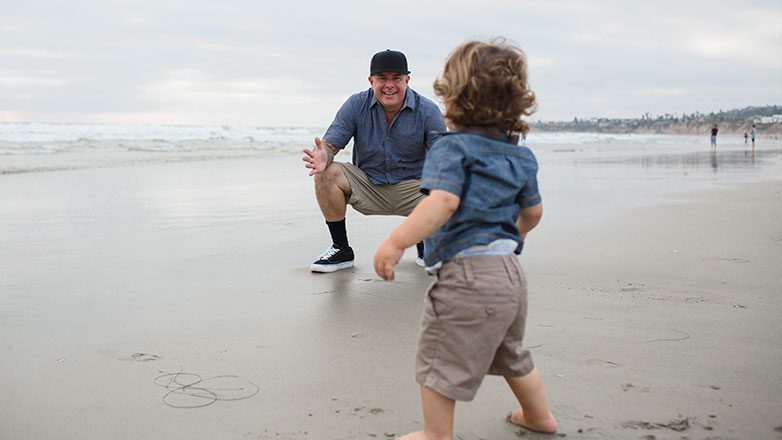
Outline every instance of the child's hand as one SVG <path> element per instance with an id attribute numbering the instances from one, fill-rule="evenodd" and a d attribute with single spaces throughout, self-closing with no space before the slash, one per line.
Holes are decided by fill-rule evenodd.
<path id="1" fill-rule="evenodd" d="M 379 247 L 374 257 L 374 267 L 377 274 L 385 280 L 393 280 L 394 276 L 393 266 L 401 259 L 404 249 L 395 245 L 387 238 Z"/>

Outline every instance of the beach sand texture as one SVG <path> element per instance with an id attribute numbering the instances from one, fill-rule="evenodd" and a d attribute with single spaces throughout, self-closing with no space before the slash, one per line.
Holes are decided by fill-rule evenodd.
<path id="1" fill-rule="evenodd" d="M 412 248 L 398 265 L 395 282 L 382 282 L 370 265 L 377 245 L 402 219 L 395 217 L 364 217 L 348 210 L 348 234 L 357 255 L 356 268 L 326 275 L 309 273 L 309 263 L 329 245 L 325 224 L 317 208 L 310 180 L 297 154 L 258 155 L 234 159 L 165 162 L 0 175 L 0 439 L 386 439 L 423 427 L 413 364 L 424 291 L 432 279 L 416 266 Z M 777 145 L 771 145 L 762 177 L 745 168 L 736 178 L 691 180 L 693 176 L 712 172 L 707 165 L 657 166 L 658 174 L 643 174 L 660 159 L 650 153 L 645 160 L 545 167 L 554 152 L 539 153 L 545 213 L 540 227 L 531 233 L 521 258 L 530 284 L 530 307 L 525 344 L 531 349 L 562 437 L 584 439 L 781 439 L 782 431 L 782 176 Z M 503 421 L 516 402 L 500 378 L 487 377 L 474 402 L 457 404 L 456 431 L 459 439 L 553 438 L 525 432 Z M 730 175 L 730 160 L 747 158 L 737 139 L 734 151 L 722 153 L 718 176 Z M 635 185 L 610 185 L 626 174 L 648 180 L 641 197 Z M 589 193 L 594 184 L 612 190 Z M 17 162 L 42 160 L 17 156 Z"/>

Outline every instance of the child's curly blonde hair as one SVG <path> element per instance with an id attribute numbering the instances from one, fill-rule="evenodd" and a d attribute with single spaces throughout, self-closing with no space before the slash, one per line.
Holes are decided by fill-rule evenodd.
<path id="1" fill-rule="evenodd" d="M 442 75 L 433 83 L 435 94 L 441 98 L 446 108 L 444 117 L 448 126 L 453 129 L 477 127 L 500 132 L 514 138 L 529 131 L 529 125 L 521 119 L 522 115 L 529 116 L 536 110 L 535 94 L 527 86 L 527 63 L 525 55 L 521 49 L 502 38 L 498 38 L 489 42 L 471 41 L 465 43 L 453 50 L 446 62 Z"/>

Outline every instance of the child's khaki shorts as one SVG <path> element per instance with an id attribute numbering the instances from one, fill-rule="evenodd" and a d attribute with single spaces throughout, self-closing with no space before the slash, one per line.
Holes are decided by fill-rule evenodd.
<path id="1" fill-rule="evenodd" d="M 370 181 L 364 172 L 351 163 L 335 162 L 341 167 L 350 185 L 352 193 L 347 202 L 357 211 L 366 215 L 393 215 L 408 216 L 424 196 L 420 191 L 420 179 L 411 180 L 393 184 L 375 184 Z"/>
<path id="2" fill-rule="evenodd" d="M 416 360 L 416 379 L 420 384 L 454 400 L 471 401 L 486 374 L 518 377 L 528 375 L 534 368 L 530 352 L 522 347 L 527 309 L 527 284 L 517 256 L 511 255 L 481 255 L 446 261 L 437 273 L 438 279 L 427 291 Z"/>

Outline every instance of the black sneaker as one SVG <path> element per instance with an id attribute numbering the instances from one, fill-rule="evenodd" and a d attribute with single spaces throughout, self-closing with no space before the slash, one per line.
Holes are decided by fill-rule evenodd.
<path id="1" fill-rule="evenodd" d="M 337 245 L 332 245 L 331 247 L 318 257 L 318 260 L 311 264 L 311 271 L 323 273 L 333 272 L 342 269 L 353 267 L 354 263 L 354 251 L 349 247 L 343 249 L 336 246 Z"/>
<path id="2" fill-rule="evenodd" d="M 424 252 L 424 242 L 420 242 L 416 244 L 417 250 L 417 257 L 416 262 L 418 266 L 425 267 Z"/>

